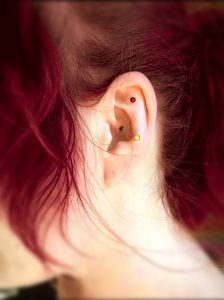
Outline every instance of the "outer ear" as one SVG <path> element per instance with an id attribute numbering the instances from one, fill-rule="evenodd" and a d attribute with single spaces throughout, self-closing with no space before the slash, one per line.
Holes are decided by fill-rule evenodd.
<path id="1" fill-rule="evenodd" d="M 96 122 L 101 121 L 100 131 L 97 134 L 100 141 L 100 145 L 105 151 L 101 154 L 104 177 L 104 182 L 105 186 L 110 186 L 118 180 L 127 169 L 130 163 L 130 158 L 132 159 L 137 156 L 139 161 L 139 156 L 148 152 L 152 151 L 152 144 L 154 140 L 155 130 L 155 126 L 157 111 L 157 99 L 152 85 L 148 78 L 143 74 L 139 72 L 130 72 L 121 75 L 116 78 L 109 87 L 107 91 L 99 105 Z"/>

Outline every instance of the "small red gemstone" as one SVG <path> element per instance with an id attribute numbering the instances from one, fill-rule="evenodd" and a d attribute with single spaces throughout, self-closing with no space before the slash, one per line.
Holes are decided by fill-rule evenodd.
<path id="1" fill-rule="evenodd" d="M 136 102 L 136 98 L 135 97 L 131 97 L 130 100 L 131 104 L 132 103 Z"/>

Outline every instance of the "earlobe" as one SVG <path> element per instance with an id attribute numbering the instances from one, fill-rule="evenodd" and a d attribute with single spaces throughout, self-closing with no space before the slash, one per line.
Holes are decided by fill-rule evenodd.
<path id="1" fill-rule="evenodd" d="M 105 152 L 102 156 L 103 162 L 105 184 L 109 186 L 121 178 L 134 156 L 138 156 L 146 151 L 150 144 L 150 137 L 153 133 L 154 123 L 156 119 L 157 105 L 154 90 L 148 79 L 144 74 L 137 72 L 131 72 L 118 76 L 109 88 L 104 98 L 104 105 L 107 107 L 104 119 L 107 124 L 107 139 L 108 146 Z"/>

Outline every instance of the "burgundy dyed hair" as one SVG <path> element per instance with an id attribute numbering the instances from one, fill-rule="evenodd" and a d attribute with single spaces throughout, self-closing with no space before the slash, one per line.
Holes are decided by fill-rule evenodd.
<path id="1" fill-rule="evenodd" d="M 0 150 L 0 179 L 4 195 L 1 199 L 1 206 L 6 209 L 10 224 L 28 247 L 37 254 L 41 256 L 41 247 L 35 237 L 39 223 L 50 207 L 65 213 L 69 198 L 69 192 L 73 189 L 78 193 L 78 201 L 82 201 L 75 176 L 78 163 L 82 158 L 77 152 L 76 137 L 78 133 L 76 111 L 77 102 L 99 99 L 117 75 L 130 71 L 138 71 L 143 73 L 151 80 L 159 100 L 158 111 L 162 121 L 162 142 L 160 159 L 157 166 L 162 170 L 161 183 L 161 192 L 166 208 L 177 221 L 192 231 L 205 250 L 218 262 L 223 262 L 224 202 L 224 187 L 223 183 L 224 167 L 224 12 L 213 10 L 188 14 L 183 3 L 126 2 L 118 3 L 76 3 L 74 10 L 82 22 L 90 28 L 93 33 L 75 37 L 71 49 L 67 44 L 59 43 L 60 38 L 56 40 L 50 39 L 28 2 L 23 2 L 12 5 L 2 1 L 0 12 L 0 34 L 2 42 L 0 49 L 0 111 L 1 115 L 0 124 L 1 139 Z M 73 71 L 70 75 L 67 56 L 73 50 Z M 60 186 L 60 197 L 53 197 L 55 189 Z M 56 52 L 60 47 L 60 55 Z"/>

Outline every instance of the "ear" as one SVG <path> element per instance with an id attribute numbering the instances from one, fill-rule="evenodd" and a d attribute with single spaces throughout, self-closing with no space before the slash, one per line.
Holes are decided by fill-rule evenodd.
<path id="1" fill-rule="evenodd" d="M 154 89 L 148 78 L 143 74 L 139 72 L 128 72 L 117 77 L 109 87 L 103 98 L 99 103 L 98 112 L 96 115 L 96 123 L 100 122 L 101 126 L 96 126 L 98 129 L 97 135 L 100 149 L 103 150 L 100 156 L 102 160 L 104 187 L 110 187 L 119 181 L 130 165 L 130 159 L 134 162 L 147 153 L 150 156 L 154 139 L 156 118 L 157 114 L 157 101 Z"/>

